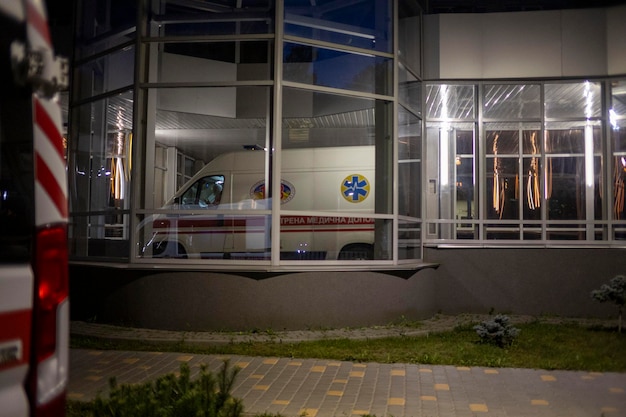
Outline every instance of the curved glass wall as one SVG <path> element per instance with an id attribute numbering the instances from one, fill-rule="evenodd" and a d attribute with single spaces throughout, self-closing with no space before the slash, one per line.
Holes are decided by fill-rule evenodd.
<path id="1" fill-rule="evenodd" d="M 357 2 L 237 0 L 217 2 L 171 1 L 137 2 L 132 9 L 138 29 L 96 0 L 83 0 L 78 26 L 86 45 L 78 44 L 80 60 L 76 62 L 72 117 L 73 224 L 71 234 L 74 258 L 113 260 L 125 257 L 128 262 L 193 266 L 294 267 L 312 265 L 391 265 L 421 259 L 421 10 L 416 1 L 366 0 Z M 120 21 L 120 30 L 103 30 L 95 40 L 88 35 L 89 27 Z M 87 47 L 99 42 L 107 47 Z M 90 6 L 103 13 L 89 12 Z"/>

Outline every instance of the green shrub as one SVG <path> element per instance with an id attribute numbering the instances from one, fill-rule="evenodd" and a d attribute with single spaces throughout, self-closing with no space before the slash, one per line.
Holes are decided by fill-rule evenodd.
<path id="1" fill-rule="evenodd" d="M 113 377 L 110 381 L 110 393 L 108 398 L 97 397 L 93 402 L 92 413 L 93 417 L 120 417 L 125 416 L 144 417 L 240 417 L 243 411 L 242 401 L 231 396 L 231 392 L 236 376 L 240 369 L 236 367 L 229 369 L 229 362 L 225 360 L 223 366 L 216 376 L 207 371 L 206 365 L 202 365 L 199 377 L 191 381 L 189 368 L 188 364 L 180 364 L 180 375 L 168 374 L 160 377 L 155 381 L 138 384 L 128 384 L 118 385 Z"/>
<path id="2" fill-rule="evenodd" d="M 594 290 L 590 293 L 592 298 L 600 302 L 612 302 L 618 306 L 618 332 L 621 333 L 622 327 L 622 315 L 623 309 L 626 303 L 626 277 L 622 275 L 618 275 L 610 280 L 608 284 L 603 284 L 600 289 Z"/>
<path id="3" fill-rule="evenodd" d="M 504 315 L 496 315 L 496 316 L 477 325 L 474 328 L 481 340 L 481 342 L 495 345 L 499 347 L 503 347 L 511 345 L 519 333 L 519 330 L 511 325 L 509 317 Z"/>

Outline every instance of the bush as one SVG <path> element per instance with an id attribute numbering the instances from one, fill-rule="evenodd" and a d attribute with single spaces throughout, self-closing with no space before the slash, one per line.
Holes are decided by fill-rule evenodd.
<path id="1" fill-rule="evenodd" d="M 223 366 L 216 377 L 208 371 L 206 365 L 202 365 L 199 377 L 192 381 L 190 377 L 190 367 L 186 364 L 180 364 L 180 375 L 168 374 L 160 377 L 155 381 L 132 385 L 126 384 L 118 386 L 114 378 L 110 380 L 110 393 L 109 398 L 101 398 L 99 395 L 93 403 L 92 412 L 92 417 L 120 417 L 124 416 L 149 417 L 240 417 L 243 411 L 242 401 L 231 396 L 231 392 L 235 378 L 240 369 L 236 367 L 229 369 L 229 362 L 225 360 Z"/>
<path id="2" fill-rule="evenodd" d="M 499 347 L 503 347 L 511 345 L 519 333 L 519 329 L 511 326 L 509 317 L 504 315 L 497 315 L 489 320 L 484 321 L 474 327 L 481 340 L 481 342 L 495 345 Z"/>
<path id="3" fill-rule="evenodd" d="M 608 284 L 603 284 L 600 289 L 594 290 L 590 293 L 592 298 L 600 302 L 612 302 L 618 306 L 618 332 L 621 333 L 622 327 L 622 314 L 626 301 L 626 276 L 618 275 L 610 280 Z"/>

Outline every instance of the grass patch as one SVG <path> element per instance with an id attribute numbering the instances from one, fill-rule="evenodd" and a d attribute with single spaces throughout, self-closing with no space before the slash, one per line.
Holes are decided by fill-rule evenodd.
<path id="1" fill-rule="evenodd" d="M 587 327 L 575 324 L 553 324 L 538 322 L 516 325 L 521 331 L 513 344 L 504 348 L 482 343 L 471 323 L 448 332 L 412 337 L 403 336 L 382 339 L 360 340 L 341 339 L 312 341 L 295 343 L 283 343 L 279 341 L 234 343 L 220 346 L 194 346 L 183 342 L 151 344 L 142 342 L 103 340 L 85 337 L 71 337 L 71 347 L 79 348 L 148 351 L 164 351 L 206 354 L 308 358 L 314 358 L 360 362 L 399 363 L 470 366 L 530 368 L 553 370 L 577 370 L 607 372 L 626 372 L 626 335 L 617 333 L 614 329 Z"/>

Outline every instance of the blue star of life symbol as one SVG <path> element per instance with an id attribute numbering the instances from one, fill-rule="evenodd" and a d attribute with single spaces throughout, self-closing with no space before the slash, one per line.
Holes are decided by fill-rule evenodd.
<path id="1" fill-rule="evenodd" d="M 356 203 L 364 200 L 368 195 L 370 190 L 370 186 L 368 180 L 364 176 L 357 174 L 352 174 L 345 178 L 343 181 L 341 189 L 343 197 L 348 201 Z"/>

